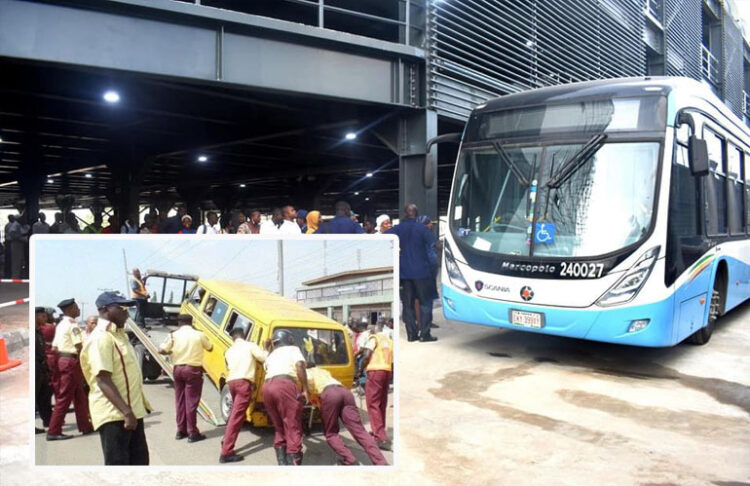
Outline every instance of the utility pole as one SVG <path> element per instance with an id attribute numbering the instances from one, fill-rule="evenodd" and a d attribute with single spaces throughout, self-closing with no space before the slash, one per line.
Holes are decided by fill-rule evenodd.
<path id="1" fill-rule="evenodd" d="M 87 302 L 81 301 L 79 302 L 80 306 L 81 316 L 83 320 L 85 320 L 87 316 L 86 317 L 85 310 L 85 305 L 89 303 Z"/>
<path id="2" fill-rule="evenodd" d="M 128 293 L 129 284 L 127 259 L 126 256 L 125 250 L 124 248 L 122 249 L 124 265 L 125 273 L 125 279 L 126 283 L 124 288 L 126 296 Z"/>
<path id="3" fill-rule="evenodd" d="M 277 243 L 278 266 L 277 271 L 277 275 L 279 290 L 280 295 L 284 296 L 284 273 L 283 250 L 283 240 L 279 239 Z"/>

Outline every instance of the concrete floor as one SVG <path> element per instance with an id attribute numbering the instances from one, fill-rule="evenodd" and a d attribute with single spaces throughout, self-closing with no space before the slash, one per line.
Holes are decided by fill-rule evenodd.
<path id="1" fill-rule="evenodd" d="M 397 382 L 400 445 L 395 454 L 398 468 L 377 472 L 372 469 L 306 469 L 305 481 L 322 481 L 326 484 L 452 484 L 467 482 L 471 484 L 656 485 L 750 485 L 750 303 L 722 318 L 710 343 L 702 347 L 686 345 L 663 349 L 632 348 L 480 327 L 438 320 L 437 343 L 398 343 Z M 25 485 L 51 482 L 66 486 L 93 479 L 104 485 L 120 483 L 125 476 L 99 470 L 30 469 L 30 429 L 27 393 L 27 364 L 0 375 L 0 483 Z M 163 484 L 179 481 L 183 486 L 240 479 L 242 473 L 223 470 L 187 471 L 180 469 L 128 472 L 129 478 L 140 484 Z M 252 474 L 254 484 L 285 484 L 300 477 L 292 471 L 256 470 Z"/>

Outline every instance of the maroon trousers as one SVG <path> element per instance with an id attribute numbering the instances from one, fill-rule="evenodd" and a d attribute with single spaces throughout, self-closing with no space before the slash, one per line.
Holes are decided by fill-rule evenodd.
<path id="1" fill-rule="evenodd" d="M 46 359 L 49 371 L 49 381 L 54 394 L 56 400 L 58 399 L 60 386 L 59 382 L 58 357 L 57 353 L 50 351 L 46 353 Z"/>
<path id="2" fill-rule="evenodd" d="M 373 435 L 378 442 L 385 442 L 388 440 L 385 427 L 389 384 L 391 372 L 383 370 L 367 371 L 367 378 L 365 386 L 365 394 L 368 414 Z"/>
<path id="3" fill-rule="evenodd" d="M 354 464 L 356 460 L 353 454 L 345 445 L 339 435 L 339 418 L 357 442 L 365 451 L 373 464 L 378 465 L 387 465 L 386 460 L 372 437 L 367 432 L 363 424 L 352 393 L 344 387 L 336 385 L 326 387 L 320 396 L 321 404 L 321 411 L 325 436 L 328 444 L 343 460 L 345 464 Z"/>
<path id="4" fill-rule="evenodd" d="M 179 365 L 174 368 L 173 376 L 174 380 L 176 419 L 177 429 L 178 433 L 194 435 L 200 433 L 197 427 L 196 418 L 197 408 L 201 398 L 203 382 L 202 372 L 200 367 L 195 367 L 187 365 Z"/>
<path id="5" fill-rule="evenodd" d="M 288 454 L 295 454 L 301 452 L 302 436 L 301 416 L 304 409 L 296 383 L 290 378 L 274 377 L 265 382 L 262 389 L 263 396 L 266 409 L 275 429 L 274 447 L 285 447 Z"/>
<path id="6" fill-rule="evenodd" d="M 58 394 L 48 429 L 48 435 L 62 435 L 62 428 L 69 405 L 73 402 L 77 425 L 80 432 L 88 432 L 94 429 L 89 416 L 88 398 L 83 388 L 83 377 L 78 358 L 61 356 L 57 359 L 59 378 Z"/>
<path id="7" fill-rule="evenodd" d="M 221 451 L 221 456 L 228 456 L 234 454 L 234 447 L 240 431 L 246 420 L 246 412 L 252 398 L 254 390 L 254 384 L 248 380 L 244 379 L 236 379 L 228 382 L 229 389 L 232 399 L 232 407 L 229 419 L 226 426 Z"/>

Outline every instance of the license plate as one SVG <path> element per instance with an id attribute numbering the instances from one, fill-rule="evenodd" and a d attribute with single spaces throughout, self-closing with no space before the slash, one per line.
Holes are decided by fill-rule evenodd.
<path id="1" fill-rule="evenodd" d="M 544 327 L 544 314 L 540 313 L 515 310 L 510 310 L 510 320 L 513 325 L 522 327 L 539 329 Z"/>

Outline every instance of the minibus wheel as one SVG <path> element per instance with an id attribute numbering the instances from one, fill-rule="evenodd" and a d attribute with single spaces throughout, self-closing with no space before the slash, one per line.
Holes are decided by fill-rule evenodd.
<path id="1" fill-rule="evenodd" d="M 222 418 L 224 422 L 227 422 L 229 417 L 231 413 L 232 405 L 232 399 L 230 391 L 229 386 L 225 384 L 220 393 L 220 413 Z"/>
<path id="2" fill-rule="evenodd" d="M 709 313 L 706 326 L 700 329 L 690 336 L 690 343 L 698 345 L 704 345 L 709 341 L 715 327 L 715 324 L 721 312 L 721 304 L 722 298 L 721 293 L 715 286 L 712 292 L 711 300 L 709 309 Z"/>

